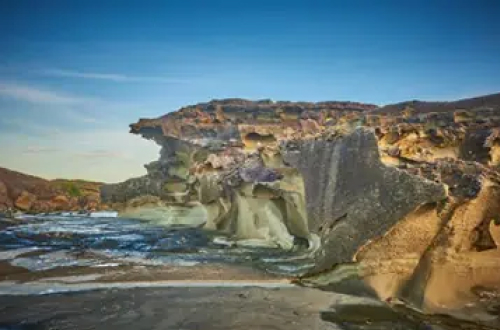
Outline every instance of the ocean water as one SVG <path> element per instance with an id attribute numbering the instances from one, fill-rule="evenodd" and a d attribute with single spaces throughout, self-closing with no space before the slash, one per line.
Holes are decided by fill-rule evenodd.
<path id="1" fill-rule="evenodd" d="M 273 248 L 258 246 L 239 246 L 220 233 L 210 232 L 197 227 L 126 218 L 62 216 L 35 216 L 25 217 L 0 230 L 0 261 L 8 262 L 12 266 L 24 268 L 32 272 L 41 272 L 58 268 L 77 267 L 108 267 L 124 265 L 163 266 L 190 266 L 213 263 L 254 267 L 265 272 L 287 275 L 293 275 L 303 272 L 312 265 L 305 250 L 295 251 L 285 251 Z"/>

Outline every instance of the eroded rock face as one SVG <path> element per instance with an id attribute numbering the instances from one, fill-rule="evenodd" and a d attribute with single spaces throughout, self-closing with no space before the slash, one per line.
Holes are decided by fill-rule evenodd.
<path id="1" fill-rule="evenodd" d="M 306 200 L 310 230 L 322 237 L 322 246 L 317 255 L 317 263 L 315 271 L 320 271 L 330 268 L 336 264 L 351 262 L 356 251 L 367 242 L 384 234 L 407 214 L 419 206 L 428 203 L 438 202 L 446 197 L 444 186 L 397 169 L 383 165 L 380 160 L 376 139 L 373 133 L 364 129 L 358 129 L 351 134 L 332 141 L 325 140 L 295 141 L 284 147 L 284 161 L 299 169 L 304 179 Z"/>
<path id="2" fill-rule="evenodd" d="M 473 288 L 478 287 L 500 288 L 500 279 L 497 274 L 500 267 L 500 251 L 491 235 L 490 228 L 491 224 L 499 223 L 500 205 L 500 187 L 497 182 L 493 183 L 486 179 L 481 190 L 475 198 L 457 205 L 443 214 L 443 218 L 448 218 L 447 222 L 440 230 L 433 241 L 423 255 L 410 280 L 402 290 L 402 295 L 413 303 L 434 310 L 440 307 L 457 307 L 475 300 Z M 455 289 L 443 292 L 442 286 L 449 286 Z"/>
<path id="3" fill-rule="evenodd" d="M 500 205 L 500 183 L 499 174 L 477 163 L 452 160 L 443 160 L 435 164 L 419 164 L 421 173 L 437 177 L 448 186 L 447 198 L 441 202 L 426 204 L 411 212 L 394 226 L 381 238 L 372 240 L 358 250 L 355 259 L 359 266 L 357 274 L 384 300 L 397 297 L 428 312 L 435 313 L 454 311 L 461 317 L 479 315 L 489 308 L 489 302 L 478 291 L 494 292 L 500 288 L 500 281 L 497 275 L 500 268 L 498 241 L 498 229 Z"/>
<path id="4" fill-rule="evenodd" d="M 310 235 L 307 226 L 307 218 L 304 211 L 304 195 L 301 177 L 298 172 L 289 171 L 285 176 L 281 173 L 279 168 L 266 168 L 260 154 L 247 155 L 242 163 L 233 165 L 220 172 L 202 172 L 197 174 L 194 186 L 199 200 L 207 210 L 207 221 L 205 228 L 222 231 L 232 235 L 241 244 L 249 243 L 273 245 L 288 249 L 293 247 L 295 237 L 308 239 Z"/>
<path id="5" fill-rule="evenodd" d="M 298 103 L 263 101 L 252 102 L 238 99 L 218 100 L 186 107 L 157 119 L 141 120 L 131 126 L 131 132 L 156 141 L 162 148 L 160 160 L 147 165 L 148 177 L 138 179 L 138 188 L 154 194 L 164 202 L 169 200 L 163 191 L 182 193 L 183 199 L 176 202 L 202 204 L 207 214 L 206 228 L 224 231 L 240 241 L 266 242 L 289 249 L 299 237 L 309 241 L 316 265 L 308 274 L 311 283 L 318 279 L 327 282 L 329 270 L 340 264 L 356 262 L 344 275 L 356 274 L 381 298 L 402 298 L 416 305 L 435 308 L 454 299 L 463 305 L 472 301 L 456 297 L 500 286 L 491 275 L 498 266 L 496 253 L 500 235 L 495 214 L 498 203 L 498 129 L 500 122 L 498 95 L 488 97 L 454 102 L 434 104 L 414 102 L 378 109 L 372 106 L 352 103 Z M 436 293 L 453 269 L 459 277 L 450 277 L 449 296 L 443 297 Z M 134 184 L 131 189 L 120 187 L 123 203 L 138 195 Z M 143 188 L 160 184 L 155 189 Z"/>

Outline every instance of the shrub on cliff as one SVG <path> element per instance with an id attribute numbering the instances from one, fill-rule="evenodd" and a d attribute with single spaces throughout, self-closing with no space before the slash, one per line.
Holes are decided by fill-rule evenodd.
<path id="1" fill-rule="evenodd" d="M 73 182 L 64 182 L 63 185 L 64 190 L 67 192 L 70 197 L 81 197 L 82 195 L 82 193 L 79 187 Z"/>

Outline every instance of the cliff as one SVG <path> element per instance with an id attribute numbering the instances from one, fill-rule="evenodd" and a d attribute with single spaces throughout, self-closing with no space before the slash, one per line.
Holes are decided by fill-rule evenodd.
<path id="1" fill-rule="evenodd" d="M 500 108 L 497 95 L 444 103 L 407 103 L 381 108 L 372 105 L 346 102 L 301 103 L 262 101 L 253 102 L 239 99 L 217 100 L 186 107 L 156 119 L 143 119 L 131 126 L 131 132 L 153 140 L 161 146 L 160 159 L 147 165 L 148 175 L 111 186 L 104 186 L 101 191 L 103 200 L 116 208 L 126 210 L 165 203 L 201 204 L 206 212 L 206 228 L 222 231 L 232 236 L 237 243 L 267 244 L 283 248 L 306 247 L 315 264 L 299 281 L 306 285 L 323 286 L 325 278 L 333 281 L 342 265 L 354 263 L 355 274 L 382 299 L 397 297 L 421 308 L 437 311 L 444 306 L 457 309 L 470 308 L 489 292 L 500 290 L 500 280 L 494 275 L 500 268 L 498 216 L 499 164 L 498 134 L 500 126 Z M 448 279 L 450 284 L 444 296 L 439 289 Z"/>
<path id="2" fill-rule="evenodd" d="M 41 178 L 2 168 L 0 168 L 0 211 L 17 210 L 36 213 L 59 211 L 76 211 L 85 210 L 89 211 L 98 209 L 102 207 L 100 199 L 100 187 L 103 183 L 92 182 L 81 180 L 65 180 L 61 179 L 49 181 Z"/>

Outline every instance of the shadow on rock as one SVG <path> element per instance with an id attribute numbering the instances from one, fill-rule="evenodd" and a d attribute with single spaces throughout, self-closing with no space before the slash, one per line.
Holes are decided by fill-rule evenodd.
<path id="1" fill-rule="evenodd" d="M 33 323 L 29 324 L 25 323 L 18 323 L 14 324 L 0 323 L 0 330 L 44 330 L 48 329 L 47 327 L 40 323 Z"/>
<path id="2" fill-rule="evenodd" d="M 415 310 L 402 305 L 387 306 L 381 305 L 365 305 L 354 304 L 350 305 L 333 306 L 332 310 L 320 312 L 320 318 L 325 321 L 331 322 L 346 330 L 376 330 L 380 329 L 407 330 L 496 330 L 499 328 L 479 324 L 469 321 L 456 319 L 448 315 L 436 314 L 423 314 Z"/>

